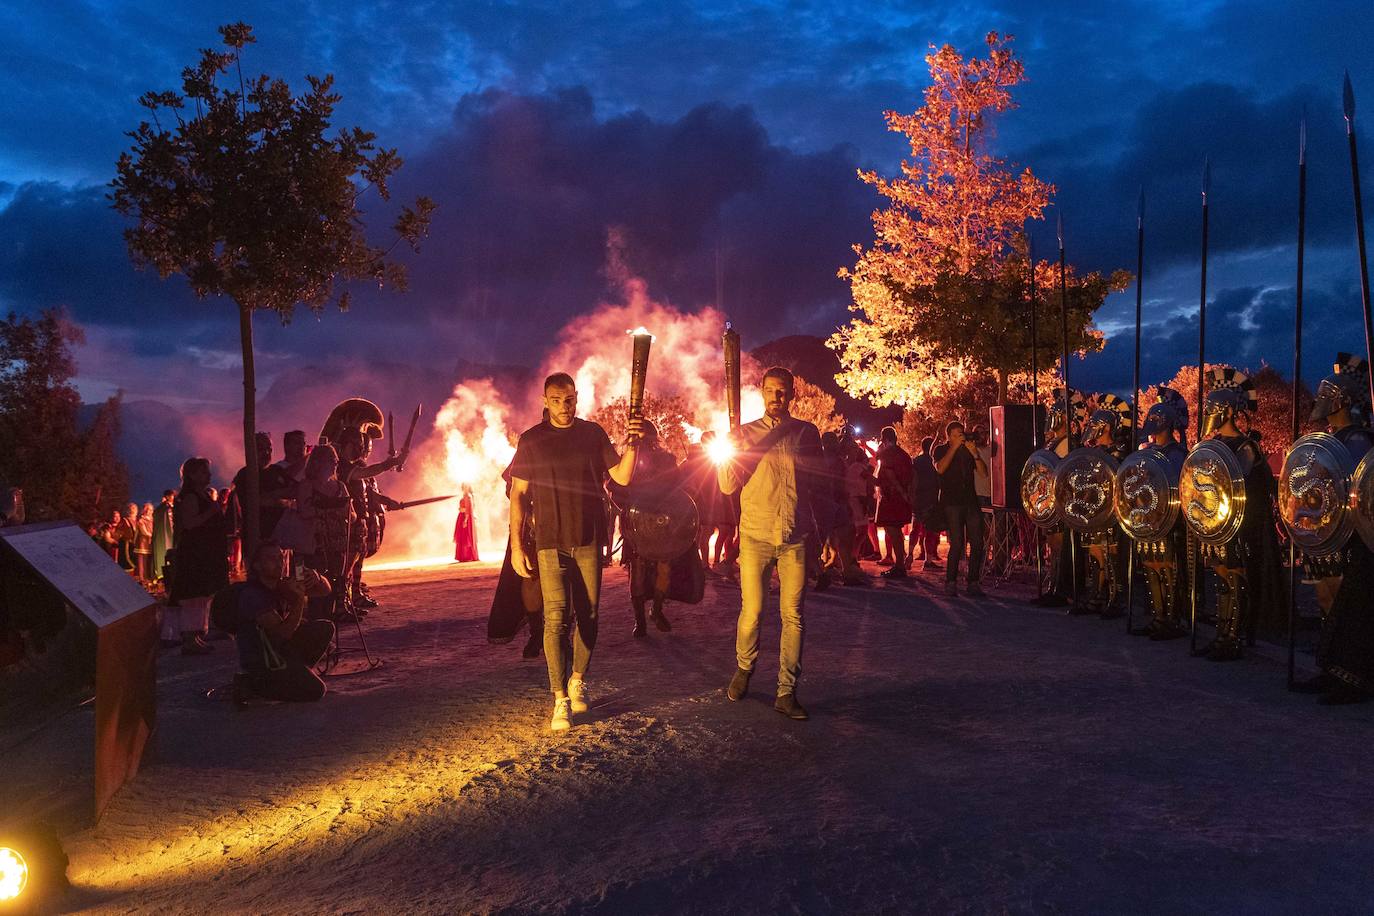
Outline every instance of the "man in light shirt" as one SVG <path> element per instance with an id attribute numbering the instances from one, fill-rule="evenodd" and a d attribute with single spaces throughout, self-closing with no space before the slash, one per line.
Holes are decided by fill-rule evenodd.
<path id="1" fill-rule="evenodd" d="M 737 458 L 721 466 L 717 475 L 721 490 L 728 495 L 740 490 L 740 578 L 742 605 L 737 627 L 737 670 L 726 692 L 729 699 L 736 702 L 745 696 L 758 654 L 759 621 L 772 567 L 777 564 L 780 584 L 779 606 L 781 619 L 780 660 L 775 710 L 798 721 L 809 717 L 795 696 L 801 670 L 807 540 L 817 530 L 811 496 L 820 484 L 822 472 L 820 437 L 815 425 L 791 417 L 789 410 L 796 393 L 793 376 L 788 370 L 774 366 L 766 371 L 761 385 L 766 415 L 740 428 L 736 435 Z"/>

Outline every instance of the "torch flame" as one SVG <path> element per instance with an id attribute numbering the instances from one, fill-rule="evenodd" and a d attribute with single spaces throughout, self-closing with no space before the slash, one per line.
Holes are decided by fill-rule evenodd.
<path id="1" fill-rule="evenodd" d="M 717 465 L 723 465 L 735 456 L 736 450 L 732 442 L 722 437 L 717 437 L 707 444 L 706 451 L 711 462 Z"/>

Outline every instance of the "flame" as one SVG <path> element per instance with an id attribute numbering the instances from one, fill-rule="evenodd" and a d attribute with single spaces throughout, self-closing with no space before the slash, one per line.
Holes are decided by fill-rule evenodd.
<path id="1" fill-rule="evenodd" d="M 722 437 L 714 439 L 708 444 L 706 451 L 709 458 L 716 465 L 723 465 L 737 453 L 733 444 L 727 439 Z"/>
<path id="2" fill-rule="evenodd" d="M 555 344 L 531 378 L 536 380 L 559 370 L 572 374 L 578 390 L 578 416 L 586 418 L 601 406 L 629 393 L 631 362 L 619 330 L 633 326 L 632 334 L 645 334 L 648 322 L 659 328 L 654 364 L 646 386 L 656 396 L 679 396 L 692 415 L 684 428 L 690 442 L 699 442 L 705 430 L 715 430 L 718 443 L 728 446 L 729 421 L 723 394 L 724 369 L 719 336 L 725 317 L 712 306 L 688 313 L 651 300 L 642 279 L 621 278 L 622 302 L 602 305 L 589 314 L 574 318 L 560 331 Z M 542 400 L 536 381 L 519 393 L 497 387 L 490 378 L 460 381 L 436 416 L 434 433 L 416 448 L 410 463 L 424 475 L 423 492 L 456 493 L 470 487 L 479 553 L 483 560 L 500 560 L 508 537 L 508 502 L 502 473 L 512 460 L 520 432 L 539 423 Z M 389 523 L 385 551 L 376 564 L 402 565 L 453 556 L 452 534 L 458 508 L 452 501 L 410 510 Z M 763 397 L 755 386 L 744 387 L 741 406 L 746 419 L 763 415 Z M 755 376 L 760 369 L 746 355 L 743 373 Z"/>

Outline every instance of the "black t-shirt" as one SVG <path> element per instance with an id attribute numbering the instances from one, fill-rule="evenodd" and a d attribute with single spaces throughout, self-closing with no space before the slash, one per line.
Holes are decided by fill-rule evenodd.
<path id="1" fill-rule="evenodd" d="M 533 505 L 536 549 L 572 548 L 603 543 L 606 533 L 603 485 L 609 464 L 615 459 L 615 452 L 604 429 L 595 423 L 575 418 L 572 427 L 559 428 L 545 421 L 521 434 L 510 470 L 511 477 L 528 482 Z"/>
<path id="2" fill-rule="evenodd" d="M 274 463 L 259 469 L 258 480 L 260 504 L 259 522 L 260 536 L 265 539 L 271 536 L 284 512 L 284 507 L 261 505 L 266 494 L 285 489 L 295 490 L 294 482 L 284 469 Z M 244 508 L 243 493 L 247 475 L 247 467 L 240 469 L 233 479 L 233 486 L 239 497 L 240 508 Z"/>
<path id="3" fill-rule="evenodd" d="M 945 506 L 979 506 L 975 484 L 976 463 L 974 458 L 962 445 L 940 477 L 941 501 Z M 949 443 L 943 443 L 934 448 L 932 458 L 937 466 L 951 447 Z"/>

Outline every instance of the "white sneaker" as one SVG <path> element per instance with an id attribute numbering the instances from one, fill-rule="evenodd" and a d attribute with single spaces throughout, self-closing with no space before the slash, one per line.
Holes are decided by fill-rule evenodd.
<path id="1" fill-rule="evenodd" d="M 568 681 L 568 692 L 571 713 L 582 714 L 588 711 L 587 689 L 584 680 L 580 679 Z"/>
<path id="2" fill-rule="evenodd" d="M 554 709 L 550 724 L 551 731 L 555 733 L 565 732 L 570 729 L 571 725 L 569 708 L 570 702 L 568 698 L 564 697 L 555 699 Z"/>

